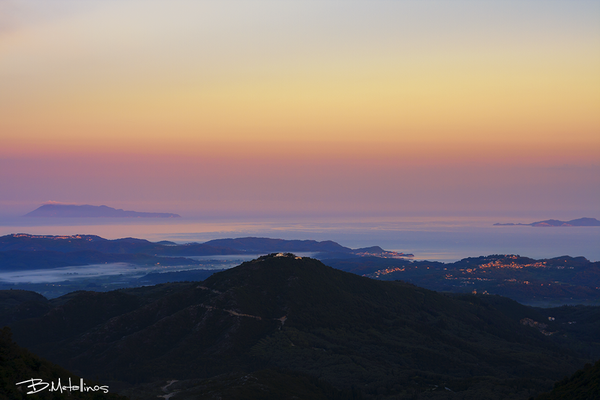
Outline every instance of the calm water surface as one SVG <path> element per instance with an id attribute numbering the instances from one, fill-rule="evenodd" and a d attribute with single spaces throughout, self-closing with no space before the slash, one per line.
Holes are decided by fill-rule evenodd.
<path id="1" fill-rule="evenodd" d="M 496 222 L 533 222 L 533 220 L 492 218 L 362 218 L 348 219 L 247 220 L 243 221 L 186 219 L 100 219 L 96 218 L 78 219 L 25 218 L 24 217 L 0 219 L 0 235 L 22 233 L 53 235 L 94 234 L 109 239 L 128 237 L 144 238 L 152 241 L 169 240 L 179 243 L 204 242 L 213 239 L 251 236 L 288 239 L 333 240 L 346 247 L 357 248 L 378 245 L 385 249 L 415 254 L 415 258 L 448 262 L 472 256 L 495 254 L 517 254 L 534 258 L 550 258 L 564 255 L 583 256 L 592 261 L 600 261 L 600 227 L 573 227 L 537 228 L 526 226 L 492 226 Z"/>

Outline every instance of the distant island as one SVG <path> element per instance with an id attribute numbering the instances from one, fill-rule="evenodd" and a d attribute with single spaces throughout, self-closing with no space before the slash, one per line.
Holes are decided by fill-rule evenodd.
<path id="1" fill-rule="evenodd" d="M 569 227 L 592 226 L 600 226 L 600 221 L 594 218 L 581 218 L 568 221 L 562 221 L 553 219 L 541 221 L 536 222 L 527 224 L 521 223 L 495 223 L 494 226 L 522 226 L 545 227 Z"/>
<path id="2" fill-rule="evenodd" d="M 111 218 L 180 218 L 180 215 L 171 213 L 158 213 L 148 212 L 126 211 L 122 209 L 116 209 L 103 205 L 99 206 L 87 205 L 48 204 L 45 204 L 35 210 L 24 215 L 24 217 L 47 217 L 70 218 L 106 217 Z"/>

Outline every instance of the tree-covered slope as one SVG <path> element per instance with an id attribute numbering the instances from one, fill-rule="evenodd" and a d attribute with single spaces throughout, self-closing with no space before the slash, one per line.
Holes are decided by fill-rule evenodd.
<path id="1" fill-rule="evenodd" d="M 600 361 L 597 361 L 594 365 L 586 364 L 583 369 L 579 370 L 574 374 L 556 383 L 553 390 L 549 393 L 545 393 L 536 398 L 536 400 L 591 400 L 600 399 Z"/>
<path id="2" fill-rule="evenodd" d="M 231 377 L 266 371 L 256 376 L 275 388 L 282 377 L 289 373 L 316 378 L 343 394 L 359 393 L 365 396 L 411 396 L 417 393 L 435 398 L 447 398 L 452 391 L 472 395 L 489 391 L 491 398 L 526 398 L 550 387 L 554 381 L 577 369 L 583 362 L 575 352 L 557 344 L 538 329 L 520 323 L 523 313 L 533 320 L 539 319 L 536 310 L 519 306 L 495 305 L 474 296 L 448 296 L 400 282 L 377 281 L 327 267 L 317 260 L 286 255 L 269 255 L 213 275 L 204 281 L 161 285 L 103 293 L 77 292 L 47 302 L 48 311 L 21 319 L 15 314 L 10 315 L 11 324 L 19 343 L 76 372 L 136 386 L 175 379 L 189 383 L 185 393 L 199 393 L 200 388 L 221 387 Z"/>
<path id="3" fill-rule="evenodd" d="M 110 387 L 106 385 L 84 380 L 84 389 L 76 390 L 63 388 L 68 385 L 70 379 L 73 384 L 79 385 L 81 381 L 79 377 L 64 369 L 39 357 L 27 350 L 20 347 L 13 341 L 11 331 L 7 326 L 0 330 L 0 400 L 14 400 L 59 399 L 63 398 L 78 399 L 108 399 L 117 400 L 126 398 L 111 392 Z M 93 390 L 84 390 L 90 386 Z M 30 384 L 33 378 L 35 385 Z"/>

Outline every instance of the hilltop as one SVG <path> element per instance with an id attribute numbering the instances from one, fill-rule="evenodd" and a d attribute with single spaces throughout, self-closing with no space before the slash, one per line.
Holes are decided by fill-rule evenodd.
<path id="1" fill-rule="evenodd" d="M 464 396 L 492 399 L 525 399 L 551 387 L 554 382 L 581 367 L 590 354 L 600 354 L 592 343 L 580 338 L 577 347 L 570 347 L 567 339 L 545 335 L 538 327 L 549 318 L 544 312 L 495 296 L 448 296 L 400 282 L 377 281 L 331 268 L 314 259 L 281 253 L 264 256 L 211 276 L 203 282 L 185 282 L 105 292 L 75 292 L 49 301 L 30 295 L 10 298 L 14 306 L 6 308 L 2 318 L 10 324 L 20 344 L 51 360 L 86 376 L 94 376 L 122 388 L 124 393 L 154 398 L 168 381 L 179 380 L 168 389 L 179 391 L 183 398 L 232 398 L 276 398 L 283 393 L 303 399 L 318 398 L 412 398 L 418 394 L 433 399 L 450 399 L 458 391 Z M 14 307 L 21 297 L 28 307 Z M 555 323 L 558 328 L 562 322 L 559 317 Z M 586 313 L 598 313 L 595 307 Z"/>

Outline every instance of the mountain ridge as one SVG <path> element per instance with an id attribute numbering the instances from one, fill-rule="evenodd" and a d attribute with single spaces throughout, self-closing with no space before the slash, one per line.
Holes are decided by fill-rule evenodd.
<path id="1" fill-rule="evenodd" d="M 149 255 L 172 256 L 191 256 L 247 254 L 266 254 L 274 252 L 310 252 L 324 254 L 330 253 L 347 257 L 358 257 L 368 255 L 399 258 L 412 256 L 413 255 L 384 250 L 377 246 L 367 248 L 353 249 L 342 246 L 334 241 L 294 240 L 275 239 L 258 237 L 251 237 L 219 239 L 212 240 L 202 243 L 194 243 L 177 244 L 167 241 L 153 242 L 143 239 L 134 238 L 106 239 L 96 235 L 33 235 L 25 233 L 4 235 L 0 237 L 0 251 L 16 250 L 27 251 L 47 251 L 68 252 L 88 250 L 122 254 L 144 253 Z"/>

